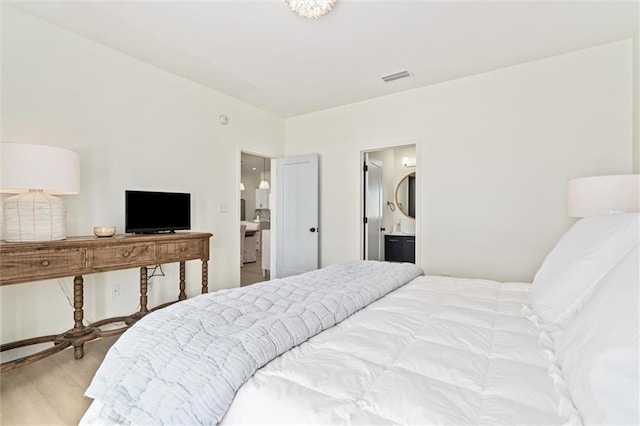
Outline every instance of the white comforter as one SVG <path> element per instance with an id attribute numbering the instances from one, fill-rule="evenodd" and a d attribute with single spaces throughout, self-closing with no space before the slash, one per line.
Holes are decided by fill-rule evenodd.
<path id="1" fill-rule="evenodd" d="M 554 424 L 566 422 L 557 414 L 559 399 L 547 372 L 548 364 L 537 348 L 537 328 L 520 314 L 529 290 L 528 284 L 433 277 L 420 277 L 376 302 L 339 324 L 280 356 L 259 370 L 240 390 L 223 420 L 224 424 Z"/>

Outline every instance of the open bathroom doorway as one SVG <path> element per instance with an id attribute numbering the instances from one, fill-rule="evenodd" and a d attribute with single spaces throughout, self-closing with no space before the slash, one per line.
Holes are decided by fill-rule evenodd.
<path id="1" fill-rule="evenodd" d="M 362 206 L 363 216 L 362 225 L 362 258 L 366 260 L 378 260 L 416 263 L 416 218 L 418 213 L 417 192 L 417 164 L 416 145 L 403 146 L 362 152 L 362 171 L 363 175 Z"/>

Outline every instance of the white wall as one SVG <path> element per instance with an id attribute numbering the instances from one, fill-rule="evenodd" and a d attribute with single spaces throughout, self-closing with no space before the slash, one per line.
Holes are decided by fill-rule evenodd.
<path id="1" fill-rule="evenodd" d="M 419 231 L 421 238 L 419 261 L 427 273 L 530 281 L 548 251 L 573 221 L 566 216 L 566 181 L 573 177 L 632 172 L 632 71 L 633 51 L 631 39 L 609 44 L 384 97 L 293 118 L 286 120 L 286 155 L 318 152 L 321 157 L 321 258 L 324 265 L 358 258 L 360 235 L 359 158 L 362 150 L 401 145 L 418 139 L 420 204 Z"/>
<path id="2" fill-rule="evenodd" d="M 80 153 L 81 171 L 81 195 L 67 197 L 69 235 L 90 235 L 95 224 L 115 224 L 120 232 L 124 231 L 124 189 L 183 191 L 192 193 L 192 230 L 213 233 L 209 271 L 209 289 L 213 290 L 239 285 L 239 149 L 281 156 L 284 150 L 284 120 L 278 117 L 43 22 L 3 5 L 2 70 L 2 141 L 46 144 L 70 148 Z M 60 332 L 72 326 L 73 310 L 59 286 L 72 296 L 72 279 L 65 279 L 0 287 L 1 342 L 37 335 Z M 138 303 L 138 270 L 85 276 L 85 315 L 91 320 L 134 312 Z M 153 278 L 148 306 L 176 299 L 178 292 L 178 265 L 166 265 L 167 278 Z M 187 294 L 193 296 L 199 293 L 200 262 L 187 262 Z M 121 284 L 121 296 L 112 300 L 109 289 L 114 281 Z M 224 113 L 229 117 L 229 124 L 221 127 L 217 116 Z M 228 204 L 228 213 L 219 213 L 220 204 Z"/>

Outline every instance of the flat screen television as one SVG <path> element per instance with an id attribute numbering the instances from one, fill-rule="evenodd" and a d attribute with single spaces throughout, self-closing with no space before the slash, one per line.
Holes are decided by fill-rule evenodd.
<path id="1" fill-rule="evenodd" d="M 149 233 L 172 232 L 179 230 L 189 230 L 191 217 L 190 198 L 190 193 L 161 192 L 125 190 L 125 233 Z"/>

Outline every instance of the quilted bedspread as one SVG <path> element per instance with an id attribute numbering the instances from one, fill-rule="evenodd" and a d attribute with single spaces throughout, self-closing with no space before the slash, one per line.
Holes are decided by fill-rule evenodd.
<path id="1" fill-rule="evenodd" d="M 237 391 L 259 368 L 278 356 L 322 331 L 338 323 L 369 304 L 423 273 L 416 265 L 365 261 L 358 261 L 238 289 L 224 290 L 186 300 L 148 315 L 124 333 L 108 353 L 86 393 L 88 397 L 98 400 L 103 406 L 100 417 L 111 422 L 139 424 L 217 424 L 225 414 Z"/>

